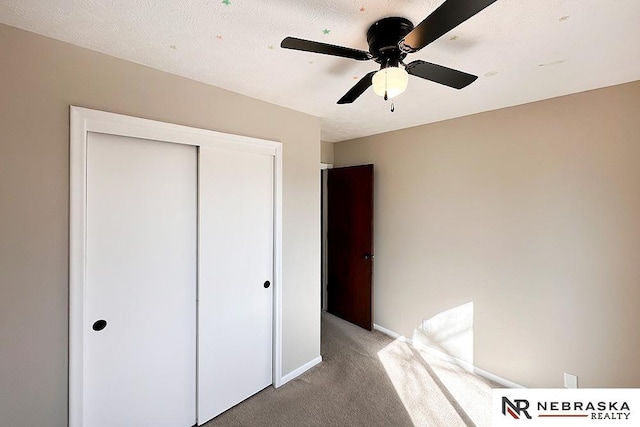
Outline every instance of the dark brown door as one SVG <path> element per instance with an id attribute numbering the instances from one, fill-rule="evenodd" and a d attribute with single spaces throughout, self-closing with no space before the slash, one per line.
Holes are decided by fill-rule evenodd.
<path id="1" fill-rule="evenodd" d="M 372 282 L 373 258 L 373 164 L 352 167 L 329 169 L 327 173 L 327 266 L 328 274 L 327 291 L 328 295 L 327 308 L 329 312 L 370 331 L 373 325 L 372 306 L 373 301 Z"/>

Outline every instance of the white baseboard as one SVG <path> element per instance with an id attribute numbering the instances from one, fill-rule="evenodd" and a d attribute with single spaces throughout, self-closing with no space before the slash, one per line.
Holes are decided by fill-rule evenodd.
<path id="1" fill-rule="evenodd" d="M 526 388 L 521 385 L 477 367 L 470 363 L 447 354 L 439 350 L 424 344 L 420 344 L 414 345 L 411 340 L 393 331 L 376 324 L 374 324 L 374 329 L 379 331 L 389 336 L 394 339 L 406 342 L 419 350 L 423 350 L 428 352 L 436 357 L 459 366 L 469 372 L 474 373 L 484 378 L 508 388 Z"/>
<path id="2" fill-rule="evenodd" d="M 394 339 L 411 344 L 412 344 L 412 341 L 404 336 L 401 335 L 393 331 L 376 324 L 373 325 L 374 330 L 377 330 Z"/>
<path id="3" fill-rule="evenodd" d="M 276 387 L 279 387 L 299 376 L 305 372 L 318 364 L 322 362 L 322 356 L 319 356 L 314 359 L 301 366 L 298 368 L 283 376 L 280 382 Z"/>
<path id="4" fill-rule="evenodd" d="M 445 361 L 456 365 L 460 367 L 469 372 L 474 373 L 476 367 L 471 363 L 455 357 L 435 348 L 425 344 L 420 343 L 418 344 L 414 344 L 414 348 L 420 350 L 425 351 L 433 356 Z"/>
<path id="5" fill-rule="evenodd" d="M 499 384 L 507 388 L 526 388 L 524 386 L 501 377 L 477 367 L 473 369 L 475 373 L 489 380 Z"/>

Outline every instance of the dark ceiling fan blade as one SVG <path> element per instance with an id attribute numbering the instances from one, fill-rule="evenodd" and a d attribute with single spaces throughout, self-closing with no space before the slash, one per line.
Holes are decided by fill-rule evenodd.
<path id="1" fill-rule="evenodd" d="M 409 74 L 458 89 L 462 89 L 475 81 L 479 77 L 467 73 L 424 61 L 416 60 L 406 65 L 405 69 Z"/>
<path id="2" fill-rule="evenodd" d="M 493 3 L 498 0 L 447 0 L 442 4 L 399 42 L 400 49 L 406 52 L 414 52 L 419 50 L 440 37 L 471 17 L 478 13 Z"/>
<path id="3" fill-rule="evenodd" d="M 336 103 L 339 104 L 348 104 L 353 102 L 361 95 L 372 85 L 372 76 L 378 71 L 372 71 L 364 76 L 361 80 L 357 83 Z"/>
<path id="4" fill-rule="evenodd" d="M 356 49 L 339 46 L 318 42 L 300 39 L 292 37 L 286 37 L 281 43 L 281 47 L 284 48 L 304 51 L 329 55 L 343 57 L 358 60 L 370 60 L 373 56 L 368 52 Z"/>

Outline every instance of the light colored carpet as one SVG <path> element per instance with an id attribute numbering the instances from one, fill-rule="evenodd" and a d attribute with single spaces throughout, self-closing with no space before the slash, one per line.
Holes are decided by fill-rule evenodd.
<path id="1" fill-rule="evenodd" d="M 401 341 L 396 341 L 377 331 L 369 332 L 329 314 L 322 313 L 322 363 L 278 389 L 269 387 L 207 423 L 205 427 L 224 426 L 275 426 L 279 427 L 328 426 L 471 426 L 490 426 L 491 385 L 487 381 L 469 373 L 456 366 L 419 351 Z"/>

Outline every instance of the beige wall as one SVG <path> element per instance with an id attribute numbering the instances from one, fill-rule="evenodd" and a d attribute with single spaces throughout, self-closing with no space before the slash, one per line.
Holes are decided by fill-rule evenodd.
<path id="1" fill-rule="evenodd" d="M 422 319 L 471 301 L 475 304 L 475 363 L 481 368 L 527 386 L 562 386 L 563 371 L 578 375 L 581 387 L 640 387 L 640 240 L 640 82 L 636 82 L 336 144 L 335 166 L 375 163 L 375 323 L 409 336 Z"/>
<path id="2" fill-rule="evenodd" d="M 322 163 L 333 164 L 334 158 L 334 144 L 329 142 L 323 141 L 321 141 L 321 161 Z"/>
<path id="3" fill-rule="evenodd" d="M 0 74 L 0 426 L 62 426 L 67 424 L 68 290 L 69 104 L 225 132 L 281 141 L 284 148 L 283 238 L 283 374 L 287 373 L 318 356 L 320 351 L 319 250 L 319 200 L 320 124 L 316 118 L 172 75 L 5 26 L 0 25 L 0 51 L 3 57 Z"/>

